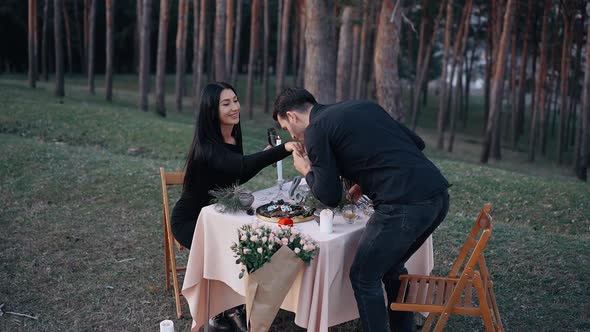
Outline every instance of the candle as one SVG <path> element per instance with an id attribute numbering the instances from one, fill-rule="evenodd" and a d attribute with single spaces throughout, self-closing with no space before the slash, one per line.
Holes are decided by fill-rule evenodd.
<path id="1" fill-rule="evenodd" d="M 173 321 L 169 320 L 162 320 L 160 324 L 160 332 L 174 332 L 174 326 Z"/>
<path id="2" fill-rule="evenodd" d="M 333 212 L 329 209 L 323 209 L 320 213 L 320 232 L 325 233 L 332 233 L 333 231 Z"/>
<path id="3" fill-rule="evenodd" d="M 277 163 L 277 180 L 278 182 L 282 182 L 283 180 L 283 173 L 282 164 L 282 160 L 279 160 Z M 282 144 L 281 138 L 278 135 L 277 137 L 276 143 L 278 147 L 278 145 Z"/>

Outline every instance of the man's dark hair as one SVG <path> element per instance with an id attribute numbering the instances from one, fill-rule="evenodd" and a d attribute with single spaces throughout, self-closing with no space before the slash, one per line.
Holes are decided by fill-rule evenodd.
<path id="1" fill-rule="evenodd" d="M 287 111 L 295 110 L 296 111 L 303 112 L 307 109 L 306 106 L 308 104 L 313 105 L 317 104 L 315 97 L 308 91 L 302 88 L 287 88 L 283 89 L 276 99 L 274 104 L 273 113 L 273 119 L 278 122 L 278 117 L 285 118 Z"/>

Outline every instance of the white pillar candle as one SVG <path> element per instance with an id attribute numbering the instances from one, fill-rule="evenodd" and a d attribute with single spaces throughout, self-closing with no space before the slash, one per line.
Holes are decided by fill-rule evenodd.
<path id="1" fill-rule="evenodd" d="M 283 181 L 283 173 L 282 164 L 282 160 L 279 160 L 277 163 L 277 181 Z M 281 138 L 277 136 L 276 144 L 278 145 L 282 144 Z"/>
<path id="2" fill-rule="evenodd" d="M 332 233 L 333 231 L 333 212 L 329 209 L 323 209 L 320 213 L 320 232 L 325 233 Z"/>
<path id="3" fill-rule="evenodd" d="M 175 332 L 174 327 L 173 321 L 169 320 L 164 320 L 160 322 L 160 332 Z"/>

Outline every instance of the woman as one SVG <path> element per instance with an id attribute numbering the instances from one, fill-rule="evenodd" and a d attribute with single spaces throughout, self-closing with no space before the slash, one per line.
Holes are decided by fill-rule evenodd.
<path id="1" fill-rule="evenodd" d="M 187 248 L 191 247 L 193 235 L 198 217 L 202 208 L 208 205 L 213 197 L 209 194 L 209 190 L 217 188 L 224 188 L 238 183 L 243 184 L 253 177 L 264 168 L 288 156 L 295 149 L 299 150 L 303 148 L 300 143 L 290 142 L 249 155 L 243 155 L 240 121 L 240 103 L 233 87 L 226 83 L 218 82 L 209 84 L 204 88 L 192 143 L 187 155 L 183 191 L 181 197 L 175 205 L 171 217 L 173 234 L 177 241 Z M 236 316 L 241 315 L 240 310 L 229 309 L 225 314 L 234 324 L 234 328 L 240 330 L 246 326 L 239 326 L 242 321 Z M 220 325 L 227 324 L 222 315 L 218 315 L 209 323 L 220 329 L 224 328 Z"/>

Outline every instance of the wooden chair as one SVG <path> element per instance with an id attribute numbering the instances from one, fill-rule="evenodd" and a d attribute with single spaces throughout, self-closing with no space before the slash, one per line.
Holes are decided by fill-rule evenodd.
<path id="1" fill-rule="evenodd" d="M 174 291 L 177 315 L 180 320 L 182 313 L 181 304 L 180 300 L 181 292 L 178 279 L 178 273 L 186 270 L 186 267 L 178 267 L 176 263 L 176 257 L 175 246 L 179 251 L 185 248 L 173 238 L 171 227 L 171 221 L 168 197 L 168 186 L 177 185 L 182 185 L 184 180 L 184 172 L 166 172 L 164 168 L 160 168 L 160 173 L 162 190 L 163 214 L 164 246 L 165 265 L 166 285 L 166 290 L 170 290 L 170 277 L 172 277 L 172 282 Z"/>
<path id="2" fill-rule="evenodd" d="M 493 283 L 489 274 L 483 253 L 492 232 L 492 219 L 490 213 L 492 206 L 487 203 L 480 212 L 447 277 L 438 277 L 419 275 L 401 275 L 400 280 L 402 281 L 396 301 L 390 305 L 391 310 L 401 311 L 430 312 L 421 331 L 430 331 L 436 315 L 440 317 L 433 331 L 441 332 L 445 326 L 451 314 L 481 316 L 487 331 L 503 331 L 503 328 L 493 289 Z M 408 287 L 418 287 L 418 292 L 409 292 Z M 473 300 L 473 294 L 477 298 L 477 304 Z"/>

